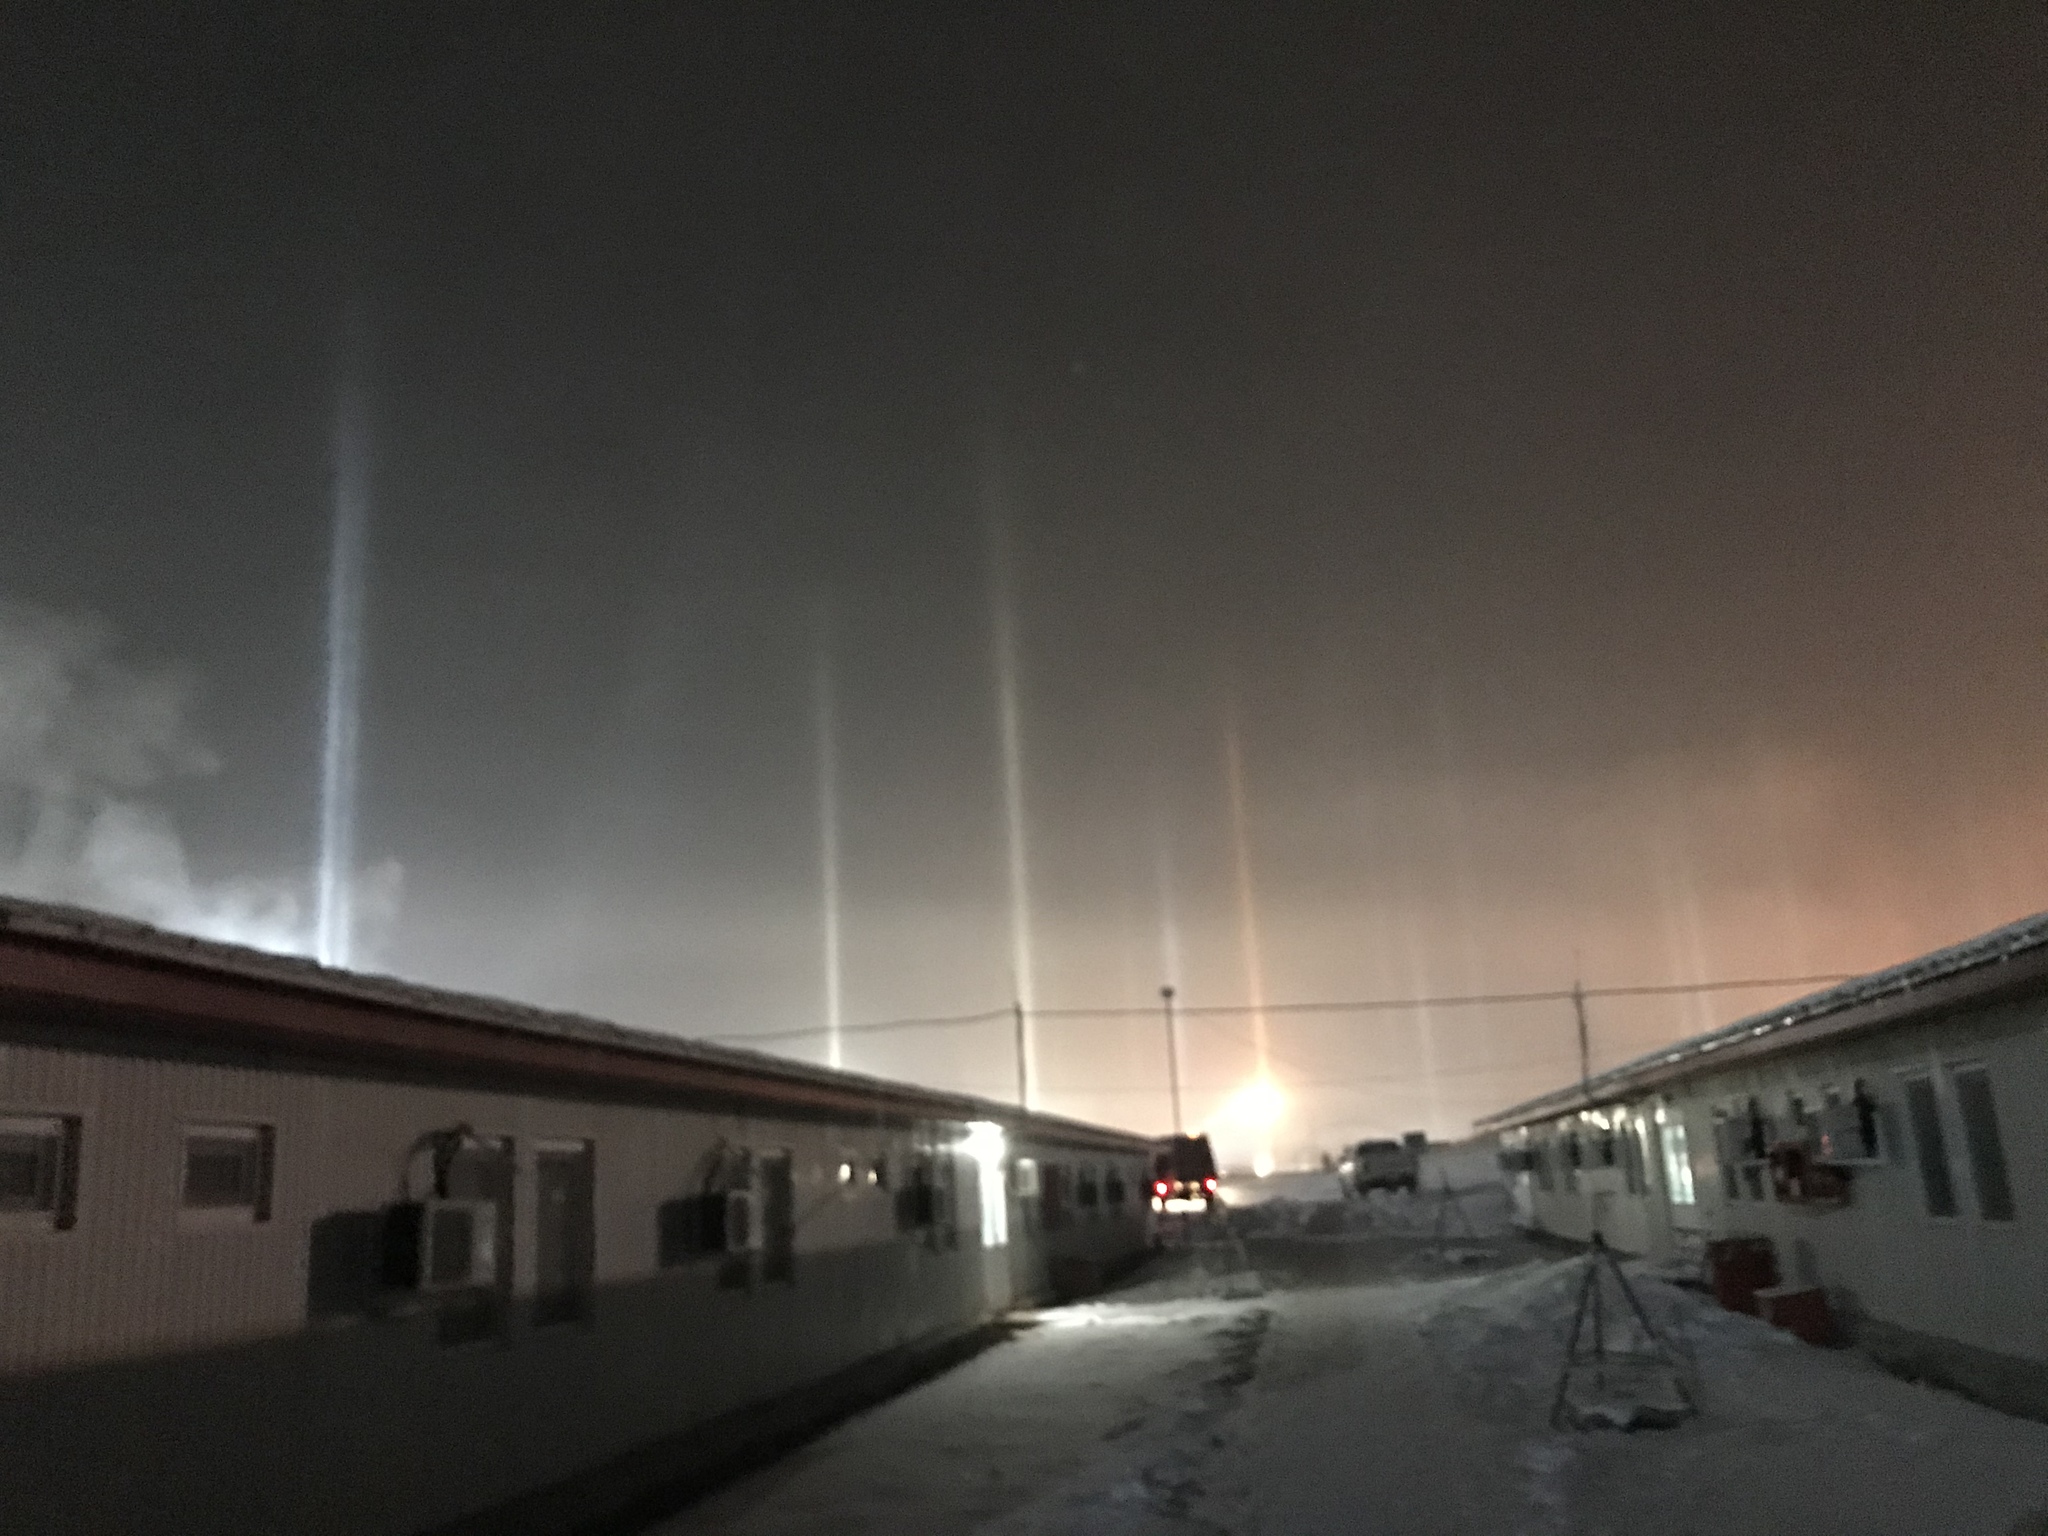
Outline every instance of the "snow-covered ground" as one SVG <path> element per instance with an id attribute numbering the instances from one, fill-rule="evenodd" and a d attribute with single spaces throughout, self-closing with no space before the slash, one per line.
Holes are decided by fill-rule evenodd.
<path id="1" fill-rule="evenodd" d="M 1553 1431 L 1546 1422 L 1584 1261 L 1536 1253 L 1479 1197 L 1475 1241 L 1440 1243 L 1428 1200 L 1319 1201 L 1309 1189 L 1275 1189 L 1232 1215 L 1242 1232 L 1196 1231 L 1204 1246 L 1168 1257 L 1148 1279 L 1103 1301 L 1039 1313 L 1013 1340 L 876 1409 L 656 1528 L 662 1536 L 901 1532 L 1018 1536 L 1167 1533 L 1608 1536 L 1651 1531 L 1677 1536 L 2036 1536 L 2028 1512 L 2048 1509 L 2048 1428 L 1892 1378 L 1851 1353 L 1817 1350 L 1645 1275 L 1633 1282 L 1654 1324 L 1674 1344 L 1702 1412 L 1676 1428 L 1632 1433 Z"/>

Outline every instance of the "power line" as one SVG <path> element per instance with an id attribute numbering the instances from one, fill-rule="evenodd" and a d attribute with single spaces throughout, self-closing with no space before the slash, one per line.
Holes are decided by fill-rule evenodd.
<path id="1" fill-rule="evenodd" d="M 1176 1012 L 1185 1017 L 1245 1017 L 1254 1013 L 1303 1015 L 1409 1011 L 1438 1008 L 1526 1005 L 1572 1001 L 1574 988 L 1535 991 L 1403 998 L 1265 1003 L 1260 1009 L 1248 1004 L 1176 1005 Z M 1585 988 L 1578 994 L 1586 998 L 1635 998 L 1690 995 L 1729 991 L 1801 988 L 1833 984 L 1852 979 L 1850 972 L 1795 977 L 1735 979 L 1703 982 Z M 1014 1019 L 1014 1006 L 968 1014 L 909 1018 L 842 1026 L 841 1034 L 863 1034 L 912 1029 L 970 1026 Z M 1083 1008 L 1044 1008 L 1027 1010 L 1033 1020 L 1096 1020 L 1120 1018 L 1157 1019 L 1158 1009 L 1147 1005 Z M 752 1034 L 722 1034 L 700 1037 L 715 1042 L 758 1043 L 820 1037 L 830 1032 L 826 1027 L 813 1027 Z"/>
<path id="2" fill-rule="evenodd" d="M 841 1026 L 840 1034 L 862 1034 L 907 1029 L 963 1026 L 1012 1020 L 1015 1007 L 1005 1008 L 969 1014 L 898 1019 Z M 747 1034 L 731 1033 L 698 1037 L 709 1041 L 751 1043 L 816 1037 L 830 1032 L 827 1027 L 806 1028 Z"/>
<path id="3" fill-rule="evenodd" d="M 1255 1012 L 1296 1014 L 1395 1011 L 1472 1006 L 1513 1005 L 1571 1001 L 1575 994 L 1573 989 L 1389 999 L 1268 1003 L 1256 1008 L 1248 1004 L 1181 1005 L 1176 1011 L 1185 1015 L 1247 1015 Z M 1825 985 L 1852 979 L 1849 973 L 1782 978 L 1751 978 L 1692 983 L 1585 988 L 1579 995 L 1589 998 L 1650 997 L 1750 989 L 1754 990 Z M 1120 1006 L 1037 1010 L 1037 1018 L 1156 1017 L 1156 1008 Z"/>

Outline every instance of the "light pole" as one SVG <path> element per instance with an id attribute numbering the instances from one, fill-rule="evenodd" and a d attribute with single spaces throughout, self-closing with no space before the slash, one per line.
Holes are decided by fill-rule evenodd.
<path id="1" fill-rule="evenodd" d="M 1575 977 L 1572 996 L 1576 1016 L 1577 1038 L 1580 1062 L 1582 1095 L 1589 1095 L 1590 1075 L 1590 1051 L 1589 1034 L 1584 992 L 1580 981 Z"/>
<path id="2" fill-rule="evenodd" d="M 1183 1133 L 1183 1123 L 1177 1044 L 1177 1032 L 1174 1008 L 1175 989 L 1169 983 L 1159 988 L 1163 1006 L 1171 1099 L 1173 1132 L 1177 1137 Z"/>
<path id="3" fill-rule="evenodd" d="M 1022 1001 L 1013 1002 L 1014 1040 L 1018 1103 L 1020 1108 L 1030 1110 L 1030 1088 L 1027 1062 L 1026 1011 Z"/>

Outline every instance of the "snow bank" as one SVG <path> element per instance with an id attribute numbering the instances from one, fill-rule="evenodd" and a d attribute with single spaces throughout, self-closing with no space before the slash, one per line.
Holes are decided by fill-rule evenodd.
<path id="1" fill-rule="evenodd" d="M 1446 1208 L 1440 1192 L 1401 1193 L 1378 1191 L 1366 1197 L 1305 1199 L 1274 1195 L 1253 1204 L 1233 1205 L 1229 1221 L 1239 1235 L 1337 1237 L 1371 1234 L 1429 1238 L 1441 1234 L 1447 1242 L 1505 1236 L 1513 1230 L 1511 1205 L 1506 1187 L 1493 1183 L 1453 1192 L 1453 1204 Z"/>

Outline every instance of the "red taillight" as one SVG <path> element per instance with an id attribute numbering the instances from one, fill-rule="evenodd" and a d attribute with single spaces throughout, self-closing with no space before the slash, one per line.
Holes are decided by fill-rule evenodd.
<path id="1" fill-rule="evenodd" d="M 1217 1187 L 1217 1180 L 1213 1176 L 1204 1180 L 1204 1189 L 1210 1192 L 1214 1192 Z"/>
<path id="2" fill-rule="evenodd" d="M 1154 1189 L 1156 1194 L 1163 1197 L 1169 1193 L 1171 1187 L 1168 1181 L 1163 1180 L 1155 1181 Z"/>

